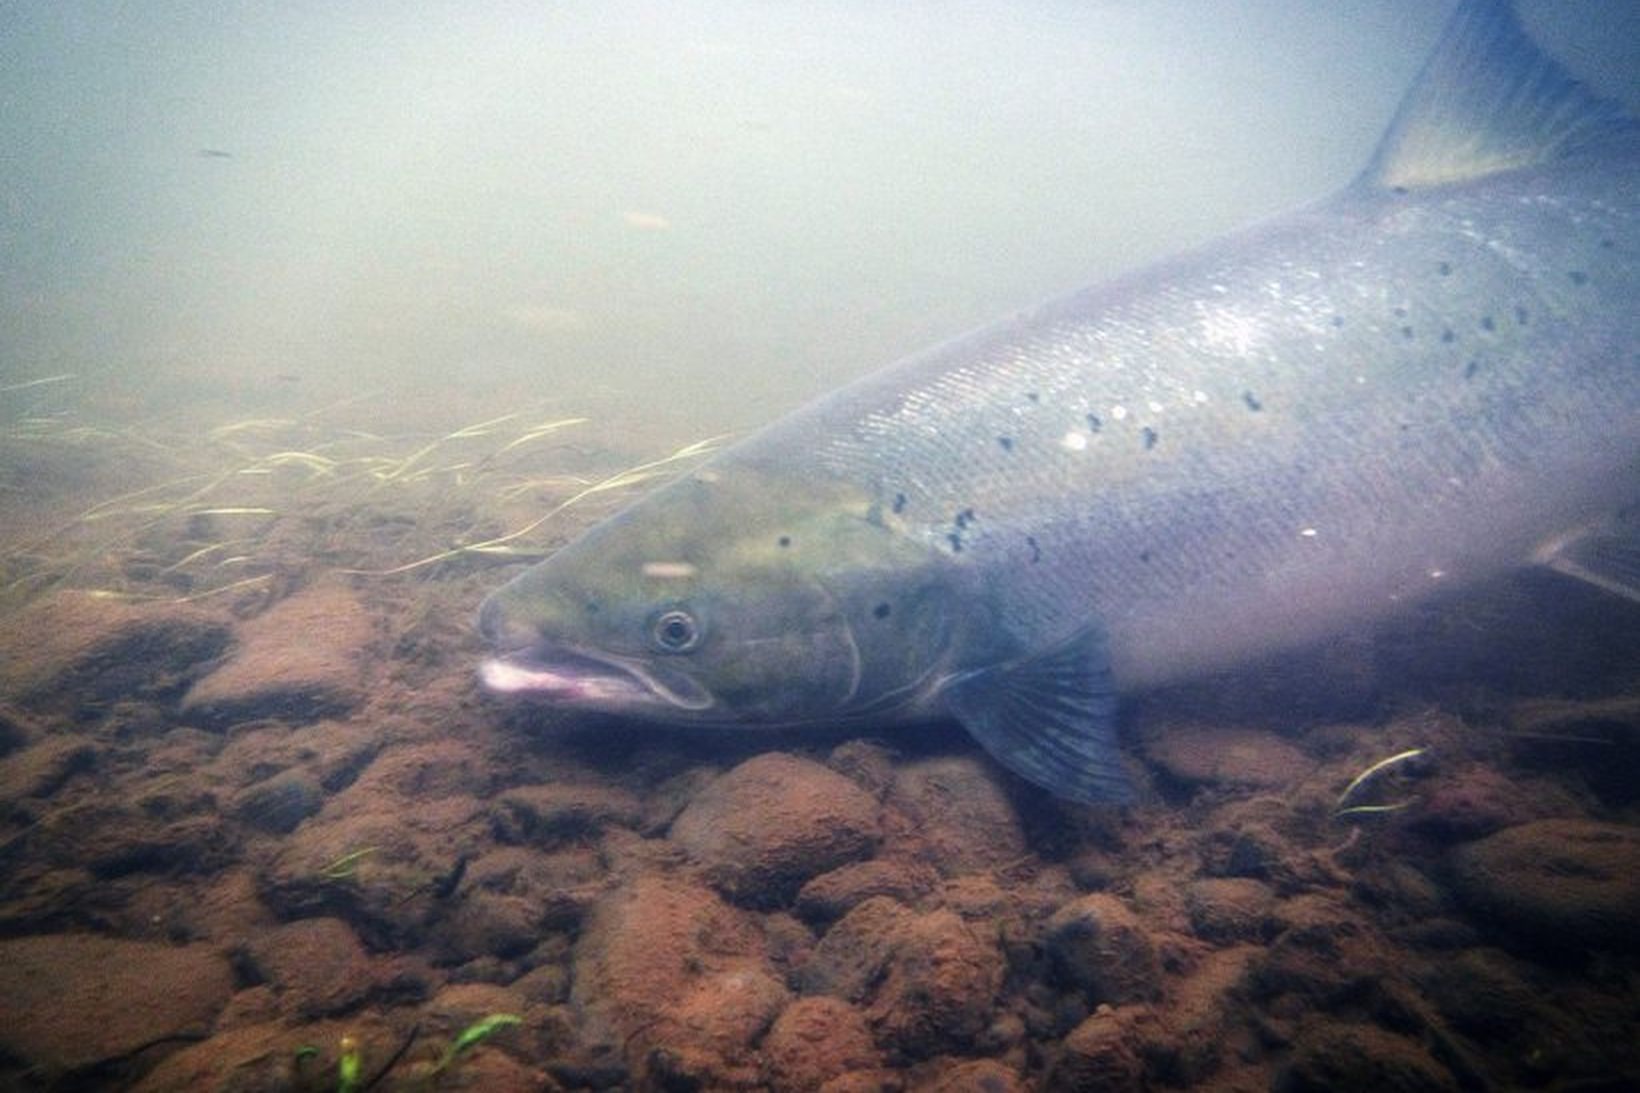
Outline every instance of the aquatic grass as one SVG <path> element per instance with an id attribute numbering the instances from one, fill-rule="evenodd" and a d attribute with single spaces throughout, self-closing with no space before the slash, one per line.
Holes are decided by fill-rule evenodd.
<path id="1" fill-rule="evenodd" d="M 567 509 L 597 494 L 629 489 L 662 474 L 679 462 L 697 458 L 710 453 L 724 438 L 719 436 L 691 443 L 662 458 L 642 463 L 582 488 L 531 522 L 509 533 L 475 543 L 460 545 L 402 565 L 379 571 L 346 571 L 367 573 L 377 576 L 400 574 L 471 553 L 513 555 L 515 551 L 511 544 L 530 534 Z"/>
<path id="2" fill-rule="evenodd" d="M 495 1013 L 486 1016 L 463 1029 L 445 1050 L 429 1072 L 429 1077 L 435 1078 L 445 1072 L 463 1055 L 502 1029 L 523 1024 L 523 1017 L 508 1013 Z"/>
<path id="3" fill-rule="evenodd" d="M 1363 789 L 1384 773 L 1428 754 L 1428 748 L 1416 747 L 1401 751 L 1374 762 L 1357 774 L 1342 790 L 1335 802 L 1333 815 L 1337 817 L 1382 814 L 1400 811 L 1413 804 L 1410 799 L 1387 804 L 1370 804 L 1348 805 L 1349 801 Z"/>
<path id="4" fill-rule="evenodd" d="M 28 414 L 26 431 L 0 423 L 0 487 L 8 453 L 27 448 L 18 464 L 41 458 L 34 445 L 86 446 L 119 472 L 150 471 L 152 480 L 86 500 L 62 517 L 14 527 L 10 542 L 0 537 L 0 601 L 14 604 L 62 587 L 92 590 L 112 598 L 185 602 L 239 593 L 267 595 L 317 567 L 352 576 L 383 578 L 415 573 L 444 575 L 458 561 L 492 565 L 540 558 L 547 550 L 531 536 L 568 508 L 622 499 L 623 493 L 680 470 L 715 447 L 721 438 L 699 441 L 606 475 L 585 472 L 600 449 L 565 442 L 564 437 L 591 424 L 588 417 L 546 413 L 528 407 L 432 435 L 390 436 L 337 423 L 336 405 L 299 417 L 253 417 L 229 421 L 192 433 L 126 426 L 107 429 L 66 416 Z M 537 510 L 520 519 L 523 505 Z M 127 457 L 141 452 L 140 467 Z"/>
<path id="5" fill-rule="evenodd" d="M 366 858 L 378 852 L 381 848 L 373 845 L 364 847 L 345 853 L 330 863 L 320 868 L 318 872 L 321 877 L 331 880 L 342 880 L 351 879 L 357 875 L 359 867 Z"/>

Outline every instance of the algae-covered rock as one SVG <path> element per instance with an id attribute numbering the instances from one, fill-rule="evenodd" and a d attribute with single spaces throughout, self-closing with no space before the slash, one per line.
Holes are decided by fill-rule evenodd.
<path id="1" fill-rule="evenodd" d="M 790 755 L 772 752 L 746 761 L 710 784 L 688 805 L 673 824 L 671 838 L 699 863 L 708 882 L 732 899 L 749 904 L 770 905 L 788 901 L 806 879 L 869 854 L 879 835 L 877 800 L 852 780 L 818 763 Z"/>
<path id="2" fill-rule="evenodd" d="M 1459 849 L 1453 859 L 1460 893 L 1472 907 L 1539 941 L 1558 946 L 1618 944 L 1628 946 L 1640 944 L 1635 925 L 1640 922 L 1640 828 L 1588 820 L 1550 819 L 1513 826 Z"/>
<path id="3" fill-rule="evenodd" d="M 1078 898 L 1060 908 L 1048 922 L 1046 941 L 1056 966 L 1072 982 L 1086 991 L 1093 1002 L 1122 1003 L 1153 999 L 1159 996 L 1160 969 L 1155 946 L 1135 915 L 1118 898 L 1100 892 Z"/>
<path id="4" fill-rule="evenodd" d="M 279 603 L 236 629 L 234 650 L 219 667 L 193 685 L 183 699 L 182 711 L 194 720 L 217 728 L 258 717 L 299 723 L 348 714 L 362 701 L 376 635 L 374 621 L 354 594 L 340 585 L 326 584 L 307 589 Z"/>
<path id="5" fill-rule="evenodd" d="M 74 707 L 129 697 L 166 696 L 185 686 L 203 663 L 219 655 L 228 643 L 230 630 L 224 618 L 192 605 L 169 603 L 134 603 L 86 592 L 66 590 L 41 598 L 7 617 L 0 626 L 0 690 L 31 704 Z"/>
<path id="6" fill-rule="evenodd" d="M 209 945 L 175 946 L 76 934 L 0 939 L 0 966 L 6 985 L 0 992 L 0 1051 L 50 1072 L 77 1072 L 165 1040 L 197 1038 L 206 1034 L 233 991 L 233 974 L 227 960 Z"/>
<path id="7" fill-rule="evenodd" d="M 850 1071 L 877 1068 L 882 1058 L 874 1043 L 865 1017 L 857 1008 L 838 998 L 819 996 L 795 1000 L 777 1018 L 761 1046 L 767 1083 L 777 1093 L 802 1093 L 820 1088 L 828 1081 Z"/>
<path id="8" fill-rule="evenodd" d="M 1004 958 L 993 934 L 980 931 L 946 908 L 920 915 L 885 897 L 872 897 L 853 909 L 825 934 L 798 976 L 807 992 L 835 995 L 861 1006 L 879 1042 L 914 1058 L 925 1058 L 971 1043 L 989 1024 L 1004 971 Z"/>

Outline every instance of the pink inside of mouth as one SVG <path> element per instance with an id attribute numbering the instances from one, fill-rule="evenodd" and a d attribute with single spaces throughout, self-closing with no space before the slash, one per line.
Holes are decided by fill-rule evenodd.
<path id="1" fill-rule="evenodd" d="M 524 667 L 501 659 L 490 659 L 481 664 L 480 675 L 483 683 L 492 690 L 503 693 L 531 692 L 561 697 L 572 697 L 584 690 L 578 679 L 545 669 Z"/>

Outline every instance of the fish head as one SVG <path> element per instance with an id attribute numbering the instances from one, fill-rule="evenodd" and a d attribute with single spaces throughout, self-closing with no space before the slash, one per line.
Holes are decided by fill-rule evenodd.
<path id="1" fill-rule="evenodd" d="M 667 722 L 730 725 L 786 725 L 910 712 L 936 682 L 949 642 L 950 627 L 937 557 L 884 525 L 872 506 L 849 492 L 740 468 L 738 473 L 704 469 L 628 507 L 491 594 L 481 607 L 478 625 L 497 653 L 481 667 L 482 680 L 494 691 L 533 695 L 559 705 Z"/>

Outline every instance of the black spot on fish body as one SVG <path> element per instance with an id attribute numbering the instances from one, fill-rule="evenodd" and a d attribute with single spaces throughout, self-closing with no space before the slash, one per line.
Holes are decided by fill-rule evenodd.
<path id="1" fill-rule="evenodd" d="M 1150 426 L 1146 426 L 1141 429 L 1141 435 L 1144 448 L 1148 451 L 1154 449 L 1159 440 L 1159 434 L 1157 430 Z"/>
<path id="2" fill-rule="evenodd" d="M 1496 323 L 1494 318 L 1490 315 L 1486 315 L 1481 318 L 1480 325 L 1486 331 L 1491 332 L 1496 329 Z"/>
<path id="3" fill-rule="evenodd" d="M 1035 564 L 1040 563 L 1042 556 L 1042 552 L 1036 539 L 1032 536 L 1026 536 L 1026 542 L 1031 551 L 1030 563 Z"/>
<path id="4" fill-rule="evenodd" d="M 1525 307 L 1517 305 L 1514 310 L 1515 317 L 1518 325 L 1524 326 L 1528 324 L 1530 316 L 1529 312 Z"/>
<path id="5" fill-rule="evenodd" d="M 1392 188 L 1392 192 L 1398 195 L 1407 195 L 1410 191 L 1405 185 L 1397 185 Z"/>
<path id="6" fill-rule="evenodd" d="M 1253 412 L 1260 412 L 1263 408 L 1263 403 L 1255 395 L 1251 390 L 1245 390 L 1242 394 L 1242 400 L 1248 409 Z"/>
<path id="7" fill-rule="evenodd" d="M 1336 315 L 1332 317 L 1331 323 L 1334 328 L 1341 328 L 1345 325 L 1346 321 L 1344 317 L 1340 315 Z"/>
<path id="8" fill-rule="evenodd" d="M 1088 425 L 1090 432 L 1097 433 L 1101 431 L 1102 427 L 1102 421 L 1098 416 L 1092 413 L 1088 413 L 1085 419 Z"/>
<path id="9" fill-rule="evenodd" d="M 1446 344 L 1452 344 L 1456 339 L 1456 333 L 1449 327 L 1443 329 L 1441 336 L 1441 341 Z"/>
<path id="10" fill-rule="evenodd" d="M 907 504 L 907 499 L 904 493 L 896 493 L 892 501 L 891 510 L 896 515 L 903 513 Z"/>
<path id="11" fill-rule="evenodd" d="M 782 548 L 789 548 L 792 542 L 790 536 L 782 535 L 777 540 L 777 545 Z"/>
<path id="12" fill-rule="evenodd" d="M 1040 401 L 1040 396 L 1038 392 L 1032 391 L 1026 393 L 1026 398 L 1031 402 L 1035 403 Z"/>
<path id="13" fill-rule="evenodd" d="M 885 602 L 877 604 L 872 611 L 873 617 L 880 620 L 888 618 L 891 613 L 891 605 Z"/>
<path id="14" fill-rule="evenodd" d="M 1586 272 L 1579 270 L 1573 270 L 1568 273 L 1568 277 L 1574 285 L 1581 286 L 1585 285 L 1589 281 L 1589 276 Z"/>
<path id="15" fill-rule="evenodd" d="M 1415 337 L 1415 332 L 1413 327 L 1409 325 L 1400 327 L 1403 338 L 1410 340 Z"/>
<path id="16" fill-rule="evenodd" d="M 1438 264 L 1438 271 L 1441 276 L 1449 276 L 1452 272 L 1453 268 L 1450 262 L 1443 261 Z"/>
<path id="17" fill-rule="evenodd" d="M 1470 359 L 1466 364 L 1463 375 L 1465 380 L 1470 380 L 1477 374 L 1480 368 L 1480 363 L 1478 359 Z"/>
<path id="18" fill-rule="evenodd" d="M 1138 557 L 1141 562 L 1148 564 L 1152 558 L 1152 551 L 1148 550 L 1141 551 Z"/>
<path id="19" fill-rule="evenodd" d="M 965 530 L 975 519 L 974 509 L 968 508 L 956 514 L 954 521 L 955 525 L 958 530 Z"/>
<path id="20" fill-rule="evenodd" d="M 1615 248 L 1615 241 L 1610 238 L 1604 238 L 1599 242 L 1599 246 L 1603 249 L 1611 249 Z"/>
<path id="21" fill-rule="evenodd" d="M 1403 307 L 1395 307 L 1393 311 L 1394 316 L 1399 319 L 1403 319 L 1407 317 L 1408 313 L 1407 309 Z"/>
<path id="22" fill-rule="evenodd" d="M 1014 445 L 1014 441 L 1012 437 L 1008 436 L 997 436 L 997 442 L 1005 452 L 1012 452 Z"/>
<path id="23" fill-rule="evenodd" d="M 960 553 L 963 548 L 963 544 L 960 535 L 954 532 L 947 534 L 946 538 L 950 544 L 953 553 Z"/>
<path id="24" fill-rule="evenodd" d="M 584 608 L 586 614 L 593 615 L 599 613 L 600 607 L 597 602 L 587 602 Z"/>

